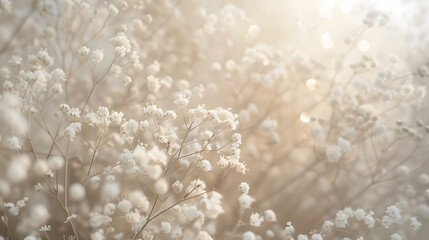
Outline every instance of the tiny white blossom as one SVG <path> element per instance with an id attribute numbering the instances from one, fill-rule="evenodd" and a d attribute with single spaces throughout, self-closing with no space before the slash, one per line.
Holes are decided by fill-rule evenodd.
<path id="1" fill-rule="evenodd" d="M 71 214 L 71 215 L 67 217 L 65 222 L 63 223 L 67 223 L 73 219 L 77 218 L 77 215 L 75 214 Z"/>
<path id="2" fill-rule="evenodd" d="M 259 227 L 264 220 L 263 216 L 261 216 L 257 213 L 252 213 L 250 217 L 250 225 L 253 226 Z"/>
<path id="3" fill-rule="evenodd" d="M 104 56 L 103 51 L 102 49 L 96 49 L 92 51 L 89 57 L 92 62 L 96 64 L 100 63 L 103 59 Z"/>
<path id="4" fill-rule="evenodd" d="M 49 225 L 45 225 L 39 228 L 40 233 L 41 232 L 51 231 L 51 226 Z"/>

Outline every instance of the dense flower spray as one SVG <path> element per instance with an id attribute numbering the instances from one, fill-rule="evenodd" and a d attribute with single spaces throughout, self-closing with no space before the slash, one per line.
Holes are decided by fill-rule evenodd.
<path id="1" fill-rule="evenodd" d="M 0 240 L 35 240 L 48 239 L 89 240 L 222 239 L 256 240 L 265 239 L 300 240 L 427 239 L 429 212 L 429 173 L 427 156 L 429 125 L 427 110 L 426 85 L 429 77 L 428 44 L 426 11 L 429 6 L 422 1 L 292 0 L 236 1 L 182 0 L 0 0 L 0 229 Z"/>

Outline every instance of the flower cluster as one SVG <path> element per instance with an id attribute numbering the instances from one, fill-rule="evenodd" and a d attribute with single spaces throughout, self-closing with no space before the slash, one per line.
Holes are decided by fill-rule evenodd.
<path id="1" fill-rule="evenodd" d="M 393 0 L 386 4 L 368 1 L 268 1 L 92 0 L 0 0 L 0 210 L 0 239 L 137 240 L 173 239 L 190 240 L 256 240 L 265 239 L 302 240 L 425 239 L 429 214 L 428 134 L 429 130 L 426 89 L 429 76 L 428 47 L 426 15 L 427 3 Z"/>

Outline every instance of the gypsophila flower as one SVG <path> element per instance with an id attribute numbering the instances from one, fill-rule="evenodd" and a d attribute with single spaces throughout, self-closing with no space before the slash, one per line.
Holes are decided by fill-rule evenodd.
<path id="1" fill-rule="evenodd" d="M 207 160 L 202 160 L 200 164 L 201 169 L 205 172 L 207 172 L 213 169 L 212 168 L 212 167 L 209 161 Z"/>
<path id="2" fill-rule="evenodd" d="M 35 185 L 34 186 L 34 187 L 37 193 L 38 192 L 39 192 L 43 190 L 43 187 L 41 183 L 40 182 Z"/>
<path id="3" fill-rule="evenodd" d="M 168 222 L 163 221 L 162 223 L 161 221 L 161 232 L 166 234 L 170 233 L 172 228 L 170 223 Z"/>
<path id="4" fill-rule="evenodd" d="M 61 82 L 66 80 L 66 76 L 63 70 L 59 68 L 54 69 L 51 73 L 50 72 L 53 81 L 56 82 Z"/>
<path id="5" fill-rule="evenodd" d="M 130 201 L 123 199 L 125 200 L 120 201 L 117 206 L 122 212 L 127 213 L 131 211 L 132 207 L 132 205 Z"/>
<path id="6" fill-rule="evenodd" d="M 49 225 L 45 225 L 39 228 L 40 233 L 41 232 L 51 231 L 51 226 Z"/>
<path id="7" fill-rule="evenodd" d="M 20 150 L 21 148 L 21 144 L 19 140 L 16 136 L 12 136 L 8 138 L 7 137 L 6 142 L 8 147 L 13 150 Z"/>
<path id="8" fill-rule="evenodd" d="M 259 227 L 264 220 L 263 216 L 261 216 L 257 213 L 252 213 L 250 217 L 250 221 L 249 222 L 251 226 L 254 226 Z"/>
<path id="9" fill-rule="evenodd" d="M 317 233 L 313 234 L 312 233 L 311 240 L 323 240 L 323 238 L 321 234 L 315 234 Z"/>
<path id="10" fill-rule="evenodd" d="M 81 56 L 86 58 L 87 57 L 88 57 L 91 51 L 88 47 L 84 46 L 80 48 L 79 51 L 78 51 Z"/>
<path id="11" fill-rule="evenodd" d="M 53 65 L 54 61 L 53 59 L 49 54 L 47 50 L 48 49 L 42 49 L 37 53 L 37 57 L 38 59 L 43 65 L 48 67 Z"/>
<path id="12" fill-rule="evenodd" d="M 177 193 L 181 192 L 183 188 L 183 184 L 179 181 L 178 180 L 174 182 L 172 186 L 173 190 Z"/>
<path id="13" fill-rule="evenodd" d="M 251 204 L 256 200 L 247 194 L 245 193 L 244 192 L 241 196 L 240 194 L 239 200 L 240 206 L 243 208 L 250 208 Z"/>
<path id="14" fill-rule="evenodd" d="M 341 154 L 342 148 L 340 146 L 335 145 L 328 147 L 326 150 L 326 155 L 329 162 L 334 163 L 338 162 L 341 157 L 342 157 L 342 152 Z"/>
<path id="15" fill-rule="evenodd" d="M 288 240 L 292 238 L 292 236 L 295 232 L 295 228 L 293 226 L 291 222 L 287 222 L 287 226 L 283 229 L 281 233 L 282 237 L 283 237 Z"/>
<path id="16" fill-rule="evenodd" d="M 75 214 L 71 214 L 71 215 L 67 217 L 65 222 L 63 223 L 68 223 L 69 222 L 73 219 L 77 218 L 77 215 Z"/>
<path id="17" fill-rule="evenodd" d="M 254 233 L 249 231 L 244 233 L 243 232 L 242 239 L 243 240 L 256 240 L 256 237 Z"/>
<path id="18" fill-rule="evenodd" d="M 92 62 L 96 64 L 100 63 L 103 59 L 104 56 L 103 51 L 102 49 L 96 49 L 94 50 L 93 50 L 89 56 L 89 58 Z"/>
<path id="19" fill-rule="evenodd" d="M 180 95 L 174 100 L 174 104 L 180 108 L 182 108 L 186 106 L 189 102 L 189 98 L 187 98 L 187 97 L 183 95 Z"/>
<path id="20" fill-rule="evenodd" d="M 84 199 L 86 194 L 86 191 L 83 185 L 79 183 L 74 183 L 70 185 L 69 190 L 69 195 L 71 200 L 76 201 L 80 201 Z"/>
<path id="21" fill-rule="evenodd" d="M 64 128 L 62 132 L 64 135 L 69 137 L 70 141 L 73 141 L 77 133 L 81 132 L 82 126 L 81 128 L 81 123 L 77 122 L 72 122 L 74 123 L 70 123 L 66 128 Z"/>
<path id="22" fill-rule="evenodd" d="M 297 237 L 297 240 L 308 240 L 308 236 L 303 234 L 299 234 Z"/>
<path id="23" fill-rule="evenodd" d="M 156 93 L 160 90 L 161 86 L 159 82 L 159 79 L 151 75 L 147 78 L 147 84 L 149 91 L 154 92 L 152 93 Z"/>
<path id="24" fill-rule="evenodd" d="M 416 218 L 418 217 L 410 217 L 410 225 L 413 230 L 418 230 L 422 225 L 422 223 Z"/>
<path id="25" fill-rule="evenodd" d="M 250 189 L 249 185 L 247 184 L 249 183 L 244 182 L 240 183 L 240 184 L 238 188 L 238 190 L 242 193 L 248 194 Z"/>
<path id="26" fill-rule="evenodd" d="M 8 0 L 1 0 L 0 3 L 0 9 L 7 12 L 10 12 L 12 8 L 11 6 L 11 2 Z"/>
<path id="27" fill-rule="evenodd" d="M 372 214 L 370 213 L 371 214 L 367 214 L 364 218 L 363 220 L 366 226 L 371 229 L 372 228 L 373 228 L 375 224 L 375 220 Z"/>
<path id="28" fill-rule="evenodd" d="M 110 4 L 109 7 L 109 15 L 114 16 L 118 14 L 119 10 L 112 4 Z"/>
<path id="29" fill-rule="evenodd" d="M 348 224 L 348 220 L 349 216 L 342 211 L 338 211 L 336 215 L 335 222 L 335 227 L 338 228 L 346 228 L 347 224 Z"/>
<path id="30" fill-rule="evenodd" d="M 373 4 L 371 0 L 322 1 L 312 5 L 291 0 L 277 1 L 124 1 L 86 1 L 78 0 L 44 1 L 0 0 L 0 113 L 0 214 L 4 232 L 0 240 L 13 237 L 28 240 L 54 239 L 131 240 L 179 239 L 188 240 L 236 239 L 251 240 L 273 239 L 304 240 L 424 239 L 429 211 L 429 176 L 425 154 L 429 147 L 426 90 L 429 72 L 426 10 L 429 6 L 426 1 L 391 1 Z M 60 210 L 68 214 L 61 221 Z"/>
<path id="31" fill-rule="evenodd" d="M 115 48 L 116 55 L 120 57 L 124 57 L 125 55 L 131 51 L 131 45 L 129 40 L 125 34 L 124 32 L 119 32 L 115 37 L 110 39 L 110 41 Z"/>
<path id="32" fill-rule="evenodd" d="M 273 222 L 277 221 L 277 219 L 276 215 L 274 211 L 270 209 L 266 210 L 264 212 L 264 220 L 266 220 L 268 222 Z"/>
<path id="33" fill-rule="evenodd" d="M 54 84 L 53 88 L 53 92 L 56 94 L 61 94 L 63 91 L 62 85 L 59 83 L 55 83 L 57 84 Z"/>
<path id="34" fill-rule="evenodd" d="M 398 223 L 402 218 L 401 213 L 402 211 L 396 205 L 392 205 L 388 207 L 387 206 L 386 212 L 392 219 L 393 221 Z"/>
<path id="35" fill-rule="evenodd" d="M 402 240 L 402 237 L 397 233 L 395 233 L 390 236 L 391 240 Z"/>

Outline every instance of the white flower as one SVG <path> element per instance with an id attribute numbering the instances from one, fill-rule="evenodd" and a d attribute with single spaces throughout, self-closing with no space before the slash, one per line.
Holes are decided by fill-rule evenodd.
<path id="1" fill-rule="evenodd" d="M 297 237 L 297 240 L 308 240 L 308 236 L 303 234 L 299 234 Z"/>
<path id="2" fill-rule="evenodd" d="M 249 231 L 244 233 L 243 232 L 242 239 L 243 240 L 256 240 L 256 237 L 254 233 Z"/>
<path id="3" fill-rule="evenodd" d="M 326 221 L 325 221 L 322 227 L 323 231 L 326 232 L 330 232 L 331 230 L 334 226 L 335 225 L 332 221 L 328 220 Z"/>
<path id="4" fill-rule="evenodd" d="M 100 63 L 103 59 L 104 56 L 103 51 L 102 49 L 96 49 L 92 51 L 89 57 L 92 62 L 96 64 Z"/>
<path id="5" fill-rule="evenodd" d="M 136 210 L 131 212 L 126 213 L 125 218 L 128 223 L 132 224 L 136 224 L 140 222 L 141 218 L 141 217 L 140 213 Z"/>
<path id="6" fill-rule="evenodd" d="M 157 78 L 152 75 L 150 75 L 149 77 L 148 75 L 147 82 L 147 86 L 150 92 L 155 93 L 156 93 L 160 90 L 161 86 L 158 78 Z"/>
<path id="7" fill-rule="evenodd" d="M 328 147 L 326 150 L 326 155 L 329 162 L 334 163 L 338 162 L 341 157 L 342 157 L 342 152 L 341 154 L 342 148 L 336 145 L 335 145 Z"/>
<path id="8" fill-rule="evenodd" d="M 249 183 L 243 182 L 239 185 L 238 189 L 241 193 L 248 194 L 250 189 L 249 185 L 247 184 Z"/>
<path id="9" fill-rule="evenodd" d="M 323 238 L 321 234 L 315 234 L 317 233 L 313 234 L 312 233 L 311 240 L 323 240 Z"/>
<path id="10" fill-rule="evenodd" d="M 213 240 L 213 238 L 205 231 L 200 231 L 197 236 L 197 239 L 195 240 Z"/>
<path id="11" fill-rule="evenodd" d="M 94 213 L 91 217 L 89 221 L 90 226 L 94 228 L 101 227 L 101 226 L 105 226 L 112 222 L 112 218 L 109 216 L 103 215 L 96 213 Z"/>
<path id="12" fill-rule="evenodd" d="M 393 220 L 390 216 L 383 216 L 381 220 L 381 222 L 383 226 L 383 227 L 388 228 L 390 228 L 391 224 L 392 226 Z"/>
<path id="13" fill-rule="evenodd" d="M 252 213 L 250 217 L 250 221 L 249 222 L 251 226 L 254 226 L 259 227 L 264 220 L 264 218 L 257 213 Z"/>
<path id="14" fill-rule="evenodd" d="M 422 226 L 422 223 L 416 218 L 418 217 L 410 217 L 410 225 L 413 230 L 417 230 L 421 228 L 420 227 Z"/>
<path id="15" fill-rule="evenodd" d="M 73 141 L 76 135 L 77 132 L 78 134 L 81 130 L 81 123 L 77 122 L 72 122 L 65 128 L 64 128 L 62 132 L 64 135 L 69 137 L 70 141 Z"/>
<path id="16" fill-rule="evenodd" d="M 418 177 L 420 183 L 425 185 L 429 185 L 429 174 L 425 173 L 423 173 L 419 175 L 419 179 Z"/>
<path id="17" fill-rule="evenodd" d="M 63 92 L 62 85 L 59 83 L 55 83 L 57 84 L 54 84 L 52 88 L 54 93 L 58 95 L 62 93 Z"/>
<path id="18" fill-rule="evenodd" d="M 39 228 L 40 233 L 41 232 L 51 231 L 51 226 L 49 225 L 45 225 Z"/>
<path id="19" fill-rule="evenodd" d="M 70 185 L 69 190 L 69 196 L 71 200 L 76 201 L 81 201 L 85 198 L 86 194 L 86 191 L 83 185 L 79 183 L 74 183 Z"/>
<path id="20" fill-rule="evenodd" d="M 344 213 L 346 212 L 340 211 L 338 211 L 336 214 L 335 223 L 335 227 L 340 228 L 345 228 L 348 224 L 348 215 Z"/>
<path id="21" fill-rule="evenodd" d="M 401 213 L 402 211 L 396 205 L 392 205 L 388 207 L 387 206 L 386 212 L 392 219 L 395 223 L 399 223 L 402 219 Z"/>
<path id="22" fill-rule="evenodd" d="M 245 174 L 245 173 L 247 169 L 246 165 L 242 162 L 237 162 L 236 165 L 236 171 L 239 173 Z"/>
<path id="23" fill-rule="evenodd" d="M 36 162 L 33 166 L 34 171 L 38 174 L 40 175 L 44 175 L 47 174 L 50 169 L 48 163 L 44 160 L 40 160 Z"/>
<path id="24" fill-rule="evenodd" d="M 292 239 L 292 235 L 294 234 L 295 230 L 291 222 L 287 222 L 287 225 L 281 233 L 282 237 L 287 240 Z"/>
<path id="25" fill-rule="evenodd" d="M 117 206 L 122 212 L 127 213 L 131 211 L 132 207 L 132 205 L 130 201 L 123 199 L 125 200 L 123 200 L 117 204 Z"/>
<path id="26" fill-rule="evenodd" d="M 269 209 L 265 211 L 264 212 L 264 219 L 268 222 L 273 222 L 277 221 L 276 215 L 274 211 L 270 209 Z"/>
<path id="27" fill-rule="evenodd" d="M 226 156 L 221 156 L 219 161 L 218 162 L 218 166 L 221 168 L 225 168 L 229 165 L 229 161 L 224 157 Z"/>
<path id="28" fill-rule="evenodd" d="M 186 106 L 189 102 L 189 98 L 183 95 L 179 95 L 174 101 L 174 104 L 180 108 L 182 108 Z"/>
<path id="29" fill-rule="evenodd" d="M 351 148 L 351 143 L 347 140 L 343 138 L 339 137 L 341 138 L 338 138 L 337 144 L 341 149 L 341 151 L 343 154 L 349 152 Z"/>
<path id="30" fill-rule="evenodd" d="M 59 68 L 54 69 L 51 73 L 50 72 L 53 81 L 56 82 L 61 82 L 66 80 L 66 76 L 63 70 Z"/>
<path id="31" fill-rule="evenodd" d="M 164 179 L 166 178 L 162 178 L 158 179 L 155 183 L 155 190 L 158 194 L 163 195 L 167 193 L 169 188 L 168 182 Z"/>
<path id="32" fill-rule="evenodd" d="M 354 212 L 354 217 L 358 220 L 360 221 L 363 220 L 366 214 L 366 212 L 362 209 L 356 209 Z"/>
<path id="33" fill-rule="evenodd" d="M 88 47 L 84 46 L 82 47 L 78 50 L 78 52 L 81 56 L 86 58 L 87 57 L 88 57 L 91 51 Z"/>
<path id="34" fill-rule="evenodd" d="M 104 214 L 109 216 L 113 215 L 116 209 L 116 207 L 113 203 L 110 203 L 106 204 L 103 208 L 103 212 Z"/>
<path id="35" fill-rule="evenodd" d="M 38 240 L 36 237 L 32 236 L 27 236 L 23 239 L 26 240 Z"/>
<path id="36" fill-rule="evenodd" d="M 30 166 L 30 159 L 25 155 L 19 158 L 15 158 L 11 160 L 7 169 L 6 175 L 8 180 L 12 183 L 19 183 L 27 179 L 28 175 L 28 169 Z"/>
<path id="37" fill-rule="evenodd" d="M 113 124 L 117 125 L 121 123 L 122 121 L 122 119 L 124 115 L 122 112 L 112 112 L 109 117 L 110 118 L 110 122 Z"/>
<path id="38" fill-rule="evenodd" d="M 184 214 L 187 220 L 190 221 L 194 221 L 192 220 L 196 219 L 198 210 L 195 206 L 189 206 L 184 208 Z"/>
<path id="39" fill-rule="evenodd" d="M 203 138 L 206 140 L 210 140 L 211 137 L 212 139 L 213 133 L 211 131 L 207 130 L 206 129 L 203 133 Z"/>
<path id="40" fill-rule="evenodd" d="M 16 136 L 11 136 L 6 139 L 7 146 L 12 150 L 20 150 L 21 148 L 21 144 L 19 140 Z"/>
<path id="41" fill-rule="evenodd" d="M 263 130 L 270 132 L 272 132 L 276 130 L 278 126 L 277 120 L 271 118 L 267 118 L 260 124 L 260 128 Z"/>
<path id="42" fill-rule="evenodd" d="M 128 200 L 132 203 L 133 207 L 135 207 L 144 212 L 145 212 L 148 210 L 149 206 L 149 202 L 147 198 L 142 191 L 138 190 L 135 190 L 130 194 Z"/>
<path id="43" fill-rule="evenodd" d="M 160 228 L 161 232 L 166 234 L 170 233 L 172 228 L 170 223 L 168 222 L 163 221 L 162 223 L 161 221 L 161 226 Z"/>
<path id="44" fill-rule="evenodd" d="M 183 188 L 183 184 L 178 180 L 176 180 L 173 184 L 172 186 L 173 190 L 177 193 L 181 192 Z"/>
<path id="45" fill-rule="evenodd" d="M 390 236 L 391 240 L 402 240 L 402 237 L 397 233 L 395 233 Z"/>
<path id="46" fill-rule="evenodd" d="M 100 229 L 95 232 L 91 234 L 91 240 L 104 240 L 106 239 L 104 233 L 105 232 L 101 229 Z"/>
<path id="47" fill-rule="evenodd" d="M 112 4 L 110 4 L 109 7 L 109 15 L 112 16 L 116 16 L 118 14 L 119 10 Z"/>
<path id="48" fill-rule="evenodd" d="M 182 228 L 178 226 L 174 227 L 171 233 L 171 237 L 174 239 L 176 239 L 182 237 L 183 233 Z"/>
<path id="49" fill-rule="evenodd" d="M 36 192 L 39 192 L 43 190 L 43 186 L 40 182 L 35 185 L 34 186 Z"/>
<path id="50" fill-rule="evenodd" d="M 139 124 L 136 120 L 132 119 L 129 120 L 125 122 L 121 125 L 121 132 L 124 134 L 128 135 L 134 133 L 136 133 L 139 129 Z"/>
<path id="51" fill-rule="evenodd" d="M 258 36 L 260 32 L 260 27 L 257 25 L 251 25 L 250 27 L 249 25 L 248 32 L 249 36 L 254 37 Z"/>
<path id="52" fill-rule="evenodd" d="M 130 42 L 124 32 L 118 32 L 116 36 L 110 39 L 110 41 L 115 48 L 115 53 L 116 51 L 117 56 L 124 57 L 127 53 L 131 52 L 131 46 Z"/>
<path id="53" fill-rule="evenodd" d="M 202 160 L 200 164 L 201 169 L 205 172 L 207 172 L 213 169 L 212 168 L 212 167 L 209 161 L 207 160 Z"/>
<path id="54" fill-rule="evenodd" d="M 410 171 L 410 170 L 407 166 L 403 165 L 400 165 L 396 170 L 398 176 L 403 176 L 407 175 Z"/>
<path id="55" fill-rule="evenodd" d="M 166 119 L 171 121 L 177 118 L 177 114 L 172 110 L 167 110 L 166 112 L 165 110 L 164 116 Z"/>
<path id="56" fill-rule="evenodd" d="M 49 54 L 47 51 L 47 49 L 42 49 L 37 53 L 37 57 L 38 59 L 44 66 L 48 67 L 53 65 L 54 61 L 54 60 Z"/>
<path id="57" fill-rule="evenodd" d="M 245 193 L 243 193 L 239 198 L 239 202 L 241 207 L 247 209 L 245 208 L 250 208 L 251 204 L 256 200 L 247 194 Z"/>
<path id="58" fill-rule="evenodd" d="M 375 224 L 375 220 L 372 214 L 368 214 L 363 218 L 365 219 L 363 219 L 366 226 L 371 229 L 372 228 L 373 228 Z"/>

